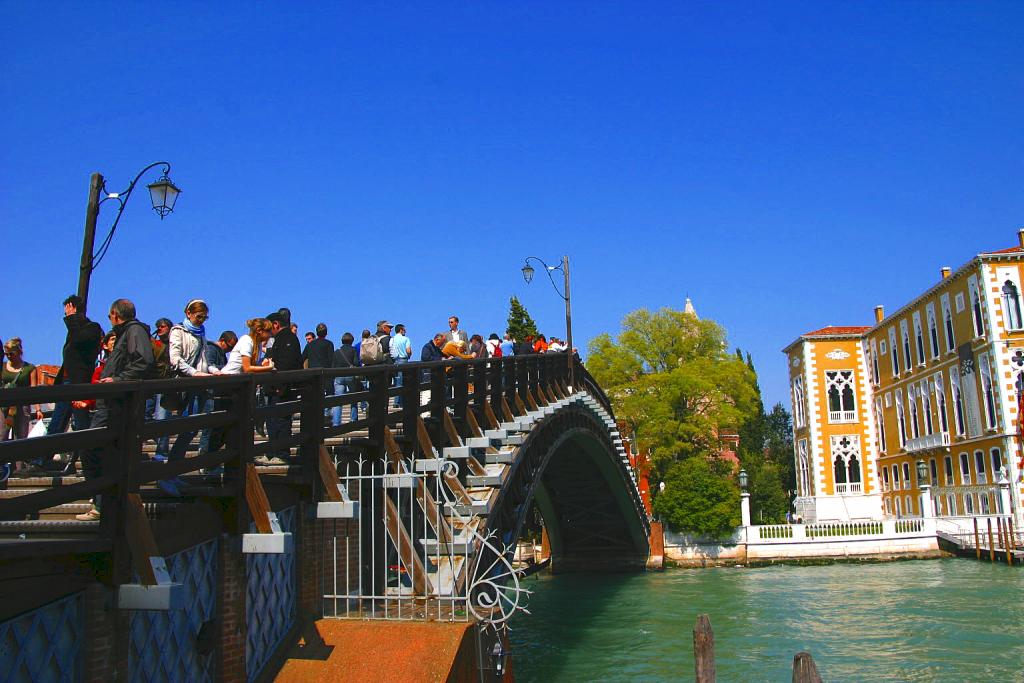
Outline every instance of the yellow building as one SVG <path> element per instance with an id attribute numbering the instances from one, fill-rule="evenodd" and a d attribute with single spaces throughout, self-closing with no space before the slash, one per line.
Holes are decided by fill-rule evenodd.
<path id="1" fill-rule="evenodd" d="M 916 298 L 886 317 L 882 306 L 876 307 L 874 327 L 829 327 L 801 336 L 784 350 L 789 360 L 798 491 L 796 512 L 808 520 L 892 516 L 1013 514 L 1021 524 L 1021 444 L 1018 420 L 1019 393 L 1024 391 L 1024 326 L 1021 282 L 1024 277 L 1024 232 L 1020 230 L 1016 247 L 980 254 L 958 269 L 942 268 L 940 280 Z M 922 510 L 921 484 L 927 486 L 931 510 Z M 919 482 L 919 461 L 926 476 Z M 861 471 L 851 466 L 856 457 Z"/>

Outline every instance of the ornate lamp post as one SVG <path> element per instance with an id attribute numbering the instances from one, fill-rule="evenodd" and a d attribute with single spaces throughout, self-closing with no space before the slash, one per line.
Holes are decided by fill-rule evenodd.
<path id="1" fill-rule="evenodd" d="M 166 162 L 156 162 L 142 169 L 123 192 L 108 192 L 105 179 L 100 173 L 93 173 L 91 177 L 79 278 L 78 295 L 83 301 L 83 312 L 87 305 L 90 281 L 92 273 L 106 254 L 127 202 L 141 177 L 149 170 L 159 166 L 163 166 L 163 173 L 159 179 L 148 185 L 152 206 L 162 219 L 173 211 L 177 198 L 181 191 L 169 178 L 170 164 Z M 98 250 L 94 254 L 94 242 L 96 225 L 101 205 L 108 200 L 116 200 L 119 206 L 114 221 Z"/>
<path id="2" fill-rule="evenodd" d="M 544 268 L 556 292 L 565 302 L 566 324 L 567 361 L 570 386 L 575 386 L 574 377 L 574 357 L 571 320 L 571 302 L 569 264 L 569 259 L 566 254 L 562 259 L 561 264 L 557 266 L 550 266 L 541 259 L 533 256 L 527 257 L 524 265 L 521 270 L 525 281 L 528 285 L 532 281 L 535 270 L 530 264 L 531 259 L 537 262 Z M 559 270 L 563 272 L 564 280 L 564 290 L 560 291 L 553 277 L 552 273 Z"/>
<path id="3" fill-rule="evenodd" d="M 921 509 L 922 517 L 928 518 L 933 516 L 930 488 L 930 481 L 928 477 L 928 468 L 923 458 L 916 461 L 916 468 L 918 484 L 921 494 Z"/>
<path id="4" fill-rule="evenodd" d="M 741 491 L 741 522 L 744 527 L 749 527 L 751 522 L 750 515 L 750 495 L 747 489 L 749 481 L 748 474 L 745 469 L 741 469 L 738 474 L 738 478 Z"/>

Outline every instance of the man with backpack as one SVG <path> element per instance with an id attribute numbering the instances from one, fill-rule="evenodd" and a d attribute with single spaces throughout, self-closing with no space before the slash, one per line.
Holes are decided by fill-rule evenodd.
<path id="1" fill-rule="evenodd" d="M 153 352 L 154 348 L 148 326 L 137 320 L 134 303 L 127 299 L 118 299 L 111 304 L 108 316 L 117 340 L 97 383 L 107 383 L 151 379 L 156 373 L 156 366 Z M 120 421 L 124 411 L 123 398 L 97 399 L 97 407 L 92 417 L 91 428 L 102 428 Z M 82 458 L 83 474 L 86 480 L 97 479 L 103 475 L 102 464 L 107 450 L 112 449 L 112 445 L 86 450 Z M 101 513 L 101 502 L 98 494 L 94 500 L 94 507 L 88 512 L 76 517 L 82 521 L 98 521 Z"/>
<path id="2" fill-rule="evenodd" d="M 377 322 L 377 330 L 375 334 L 362 339 L 360 350 L 360 360 L 362 365 L 367 366 L 391 363 L 390 348 L 390 335 L 392 327 L 391 323 L 385 320 Z"/>

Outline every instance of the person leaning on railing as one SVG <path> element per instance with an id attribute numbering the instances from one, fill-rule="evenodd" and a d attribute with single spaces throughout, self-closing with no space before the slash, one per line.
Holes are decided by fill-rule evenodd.
<path id="1" fill-rule="evenodd" d="M 151 379 L 155 373 L 155 362 L 149 327 L 136 319 L 135 305 L 129 299 L 117 299 L 111 304 L 108 316 L 117 340 L 99 379 L 99 383 L 107 383 Z M 124 412 L 124 398 L 115 397 L 108 399 L 97 399 L 97 408 L 92 419 L 91 428 L 103 428 L 120 423 Z M 82 458 L 83 474 L 87 481 L 102 477 L 104 453 L 115 448 L 111 442 L 106 445 L 85 451 Z M 84 515 L 86 521 L 99 520 L 102 507 L 101 495 L 94 498 L 94 508 Z"/>
<path id="2" fill-rule="evenodd" d="M 35 382 L 34 375 L 35 366 L 23 360 L 23 350 L 21 338 L 11 337 L 3 346 L 7 359 L 0 367 L 0 387 L 8 389 L 12 388 L 33 386 Z M 38 405 L 32 411 L 32 406 L 19 405 L 2 407 L 3 424 L 0 428 L 0 441 L 20 439 L 27 436 L 33 414 L 40 420 L 44 417 Z M 0 472 L 0 479 L 5 480 L 10 473 L 10 464 L 5 464 Z"/>

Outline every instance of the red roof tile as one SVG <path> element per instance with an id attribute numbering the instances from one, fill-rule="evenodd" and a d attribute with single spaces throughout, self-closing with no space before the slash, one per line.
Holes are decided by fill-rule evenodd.
<path id="1" fill-rule="evenodd" d="M 1018 246 L 1016 247 L 1012 247 L 1000 250 L 985 252 L 983 253 L 992 254 L 1000 254 L 1007 253 L 1020 252 L 1024 251 L 1024 248 Z"/>
<path id="2" fill-rule="evenodd" d="M 819 336 L 856 336 L 861 335 L 872 329 L 870 326 L 829 326 L 803 334 L 802 337 Z"/>

